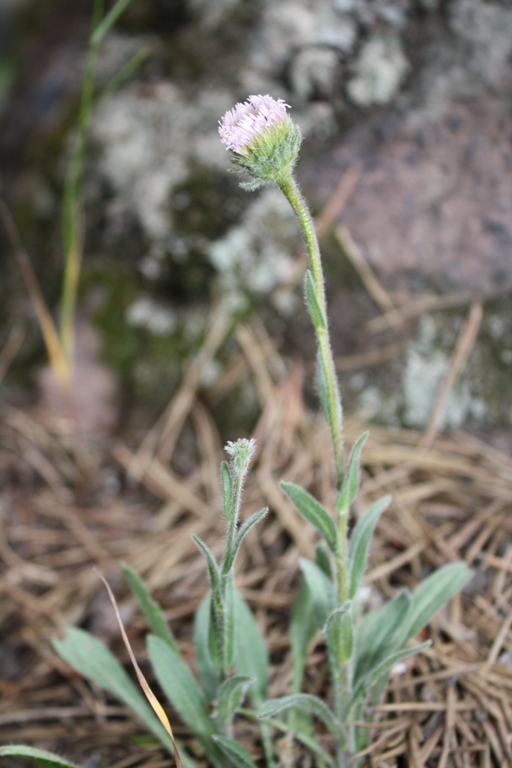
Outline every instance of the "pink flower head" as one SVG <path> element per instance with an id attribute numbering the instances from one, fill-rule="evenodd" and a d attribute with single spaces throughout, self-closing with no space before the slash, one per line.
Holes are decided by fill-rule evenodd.
<path id="1" fill-rule="evenodd" d="M 226 148 L 240 154 L 256 138 L 260 136 L 270 127 L 280 123 L 285 123 L 290 119 L 286 110 L 288 106 L 283 99 L 274 100 L 270 95 L 252 95 L 243 103 L 237 103 L 233 109 L 227 112 L 219 123 L 219 133 L 222 141 Z"/>

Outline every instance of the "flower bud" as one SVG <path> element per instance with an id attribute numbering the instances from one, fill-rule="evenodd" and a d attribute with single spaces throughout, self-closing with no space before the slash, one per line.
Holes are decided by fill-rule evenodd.
<path id="1" fill-rule="evenodd" d="M 275 182 L 279 184 L 289 177 L 297 158 L 302 138 L 300 130 L 292 121 L 287 112 L 288 105 L 281 99 L 276 100 L 268 95 L 252 95 L 243 103 L 239 103 L 231 110 L 226 113 L 219 124 L 219 133 L 226 148 L 231 151 L 231 158 L 235 172 L 247 172 L 255 181 L 240 185 L 247 189 L 256 189 L 263 183 Z"/>

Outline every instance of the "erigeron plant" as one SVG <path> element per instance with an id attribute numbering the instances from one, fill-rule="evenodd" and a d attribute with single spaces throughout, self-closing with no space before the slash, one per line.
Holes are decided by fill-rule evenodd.
<path id="1" fill-rule="evenodd" d="M 472 577 L 465 563 L 452 563 L 434 572 L 411 593 L 404 589 L 383 608 L 363 613 L 356 598 L 365 572 L 373 531 L 391 499 L 387 496 L 374 503 L 350 530 L 350 508 L 358 492 L 360 456 L 368 434 L 363 434 L 355 444 L 347 461 L 344 454 L 341 401 L 330 343 L 321 258 L 312 218 L 293 176 L 302 134 L 289 116 L 285 102 L 266 96 L 252 96 L 225 115 L 218 131 L 231 156 L 234 171 L 249 174 L 250 180 L 241 185 L 250 190 L 271 182 L 277 184 L 291 204 L 303 230 L 309 256 L 309 267 L 304 280 L 305 301 L 315 330 L 318 349 L 317 374 L 320 399 L 331 434 L 338 486 L 333 490 L 333 515 L 302 487 L 284 482 L 280 485 L 300 513 L 324 539 L 315 561 L 301 560 L 302 575 L 290 625 L 290 639 L 293 661 L 293 678 L 289 696 L 268 700 L 268 655 L 251 610 L 232 585 L 236 556 L 246 535 L 268 512 L 262 509 L 240 527 L 239 520 L 243 484 L 254 449 L 254 440 L 240 440 L 225 447 L 231 459 L 221 465 L 221 483 L 226 534 L 223 558 L 219 564 L 203 541 L 193 538 L 206 559 L 211 590 L 197 611 L 194 635 L 198 679 L 194 676 L 161 612 L 138 575 L 127 566 L 123 570 L 127 582 L 148 619 L 152 633 L 148 638 L 148 655 L 157 679 L 170 702 L 198 739 L 209 765 L 257 768 L 249 753 L 236 741 L 235 717 L 240 715 L 260 722 L 265 765 L 273 768 L 279 758 L 273 747 L 272 734 L 289 732 L 310 751 L 318 768 L 354 768 L 365 764 L 363 753 L 371 737 L 371 708 L 382 699 L 390 672 L 397 662 L 426 648 L 430 644 L 407 645 L 430 620 Z M 176 747 L 170 728 L 160 722 L 119 663 L 104 645 L 82 629 L 71 628 L 63 640 L 54 640 L 54 648 L 73 668 L 129 706 L 185 768 L 191 768 L 197 764 L 181 746 Z M 319 629 L 323 632 L 331 675 L 331 688 L 325 700 L 302 691 L 308 648 Z M 71 764 L 47 753 L 37 756 L 23 748 L 0 748 L 0 755 L 15 752 L 36 759 L 47 768 L 69 768 Z M 330 751 L 312 726 L 316 718 L 329 733 L 334 746 Z M 252 708 L 241 707 L 247 695 Z"/>

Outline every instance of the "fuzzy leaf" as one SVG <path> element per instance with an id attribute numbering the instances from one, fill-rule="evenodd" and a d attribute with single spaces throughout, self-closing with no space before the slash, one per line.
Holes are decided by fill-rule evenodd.
<path id="1" fill-rule="evenodd" d="M 420 583 L 411 596 L 411 605 L 406 620 L 404 630 L 404 643 L 413 637 L 431 621 L 438 611 L 458 593 L 469 582 L 473 575 L 471 569 L 463 562 L 456 562 L 446 565 L 437 570 Z"/>
<path id="2" fill-rule="evenodd" d="M 310 270 L 307 270 L 304 280 L 304 291 L 306 303 L 307 304 L 311 319 L 316 331 L 320 331 L 325 330 L 326 326 L 325 318 L 319 303 L 312 275 Z"/>
<path id="3" fill-rule="evenodd" d="M 403 634 L 402 630 L 411 604 L 411 598 L 408 590 L 403 590 L 388 603 L 383 609 L 379 609 L 369 612 L 356 626 L 356 660 L 354 676 L 354 686 L 357 686 L 359 679 L 383 659 L 401 647 Z"/>
<path id="4" fill-rule="evenodd" d="M 177 650 L 177 645 L 158 603 L 152 599 L 148 589 L 145 583 L 139 575 L 129 565 L 122 565 L 123 574 L 128 585 L 143 611 L 149 623 L 152 633 L 168 643 L 173 649 Z"/>
<path id="5" fill-rule="evenodd" d="M 223 607 L 225 618 L 225 626 L 224 649 L 225 656 L 224 665 L 225 670 L 231 669 L 234 663 L 235 647 L 235 623 L 234 594 L 233 579 L 232 576 L 228 578 L 226 589 L 225 602 Z"/>
<path id="6" fill-rule="evenodd" d="M 0 747 L 0 757 L 13 757 L 30 759 L 34 761 L 39 768 L 77 768 L 77 765 L 60 756 L 45 750 L 23 745 L 9 745 Z"/>
<path id="7" fill-rule="evenodd" d="M 221 482 L 223 501 L 223 509 L 225 518 L 228 523 L 232 520 L 232 482 L 228 464 L 226 461 L 222 461 L 221 466 Z"/>
<path id="8" fill-rule="evenodd" d="M 327 642 L 331 657 L 335 668 L 347 663 L 352 658 L 354 633 L 352 613 L 352 605 L 351 601 L 347 601 L 344 605 L 339 608 L 332 611 L 327 620 L 323 631 Z"/>
<path id="9" fill-rule="evenodd" d="M 328 616 L 335 606 L 335 597 L 332 584 L 323 571 L 314 563 L 306 559 L 300 559 L 300 566 L 306 580 L 315 610 L 319 629 L 324 626 Z"/>
<path id="10" fill-rule="evenodd" d="M 146 701 L 117 659 L 103 643 L 84 630 L 73 627 L 69 627 L 63 640 L 53 639 L 52 644 L 55 651 L 75 670 L 89 680 L 110 693 L 117 698 L 137 715 L 168 750 L 173 754 L 172 741 Z M 183 757 L 181 746 L 179 754 Z"/>
<path id="11" fill-rule="evenodd" d="M 265 517 L 268 512 L 268 507 L 260 510 L 254 514 L 240 527 L 233 546 L 230 559 L 223 564 L 223 572 L 228 573 L 233 568 L 238 551 L 245 537 L 256 524 Z"/>
<path id="12" fill-rule="evenodd" d="M 324 365 L 319 351 L 317 354 L 317 382 L 319 397 L 325 419 L 330 428 L 332 427 L 329 403 L 329 397 Z"/>
<path id="13" fill-rule="evenodd" d="M 218 745 L 231 764 L 237 768 L 257 768 L 255 763 L 245 749 L 235 742 L 222 736 L 217 735 L 213 737 L 213 741 Z"/>
<path id="14" fill-rule="evenodd" d="M 236 631 L 235 636 L 235 653 L 234 666 L 238 675 L 252 677 L 255 681 L 249 686 L 249 694 L 255 707 L 259 706 L 261 702 L 267 696 L 268 680 L 268 655 L 265 643 L 262 637 L 254 616 L 248 605 L 235 589 L 234 594 L 234 610 Z"/>
<path id="15" fill-rule="evenodd" d="M 335 524 L 332 518 L 322 505 L 309 493 L 299 486 L 293 483 L 280 482 L 280 486 L 293 503 L 301 515 L 313 525 L 323 536 L 332 552 L 336 554 L 337 548 L 338 536 Z"/>
<path id="16" fill-rule="evenodd" d="M 410 648 L 402 649 L 391 654 L 383 660 L 372 669 L 368 670 L 367 674 L 361 679 L 358 686 L 354 692 L 353 701 L 357 701 L 361 697 L 366 698 L 367 693 L 372 684 L 383 676 L 387 676 L 395 664 L 406 658 L 421 652 L 432 645 L 432 641 L 429 640 L 421 644 Z"/>
<path id="17" fill-rule="evenodd" d="M 300 692 L 309 647 L 318 629 L 318 622 L 314 606 L 307 583 L 302 575 L 293 609 L 290 627 L 290 639 L 291 643 L 293 675 L 292 682 L 292 692 Z"/>
<path id="18" fill-rule="evenodd" d="M 331 563 L 328 551 L 325 548 L 322 543 L 318 543 L 315 549 L 315 562 L 319 568 L 323 571 L 329 580 L 332 581 L 333 576 Z"/>
<path id="19" fill-rule="evenodd" d="M 359 520 L 354 529 L 350 538 L 349 547 L 349 598 L 354 598 L 365 574 L 369 550 L 373 533 L 376 525 L 380 517 L 390 504 L 391 496 L 385 496 L 373 504 Z"/>
<path id="20" fill-rule="evenodd" d="M 148 652 L 155 674 L 168 698 L 186 724 L 198 735 L 210 735 L 214 730 L 209 718 L 205 702 L 194 677 L 187 663 L 181 654 L 174 651 L 161 639 L 153 635 L 149 635 L 147 639 Z"/>
<path id="21" fill-rule="evenodd" d="M 261 719 L 271 718 L 278 713 L 294 708 L 303 711 L 320 719 L 332 734 L 338 737 L 341 735 L 341 729 L 332 710 L 327 706 L 323 700 L 313 695 L 301 693 L 297 693 L 277 699 L 267 701 L 260 709 L 257 716 Z"/>
<path id="22" fill-rule="evenodd" d="M 370 433 L 364 432 L 359 438 L 354 445 L 349 459 L 348 468 L 340 491 L 337 496 L 336 502 L 336 506 L 340 514 L 347 514 L 349 509 L 357 494 L 360 482 L 360 455 Z"/>
<path id="23" fill-rule="evenodd" d="M 207 594 L 201 603 L 195 615 L 194 632 L 194 640 L 196 661 L 199 677 L 204 691 L 210 703 L 217 697 L 217 689 L 219 682 L 219 664 L 217 667 L 212 657 L 209 646 L 210 617 L 211 605 L 211 595 Z"/>
<path id="24" fill-rule="evenodd" d="M 219 768 L 223 767 L 223 761 L 218 749 L 213 742 L 211 737 L 215 731 L 213 723 L 209 716 L 205 701 L 194 677 L 187 663 L 181 654 L 174 651 L 161 639 L 153 635 L 149 635 L 147 641 L 148 655 L 159 683 L 165 694 L 184 722 L 192 731 L 200 741 L 210 761 Z"/>
<path id="25" fill-rule="evenodd" d="M 225 680 L 220 688 L 217 703 L 217 719 L 221 730 L 224 731 L 225 727 L 230 723 L 232 718 L 245 696 L 249 685 L 255 679 L 248 676 L 236 675 Z"/>
<path id="26" fill-rule="evenodd" d="M 212 553 L 205 543 L 197 536 L 193 533 L 192 538 L 195 543 L 203 554 L 207 562 L 211 588 L 214 595 L 218 595 L 220 587 L 220 575 L 218 566 Z"/>

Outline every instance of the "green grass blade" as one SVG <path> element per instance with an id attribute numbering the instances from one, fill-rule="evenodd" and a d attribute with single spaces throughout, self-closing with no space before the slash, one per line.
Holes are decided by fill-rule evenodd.
<path id="1" fill-rule="evenodd" d="M 130 589 L 137 600 L 149 623 L 151 632 L 162 639 L 170 645 L 173 649 L 177 650 L 176 642 L 171 632 L 167 622 L 158 603 L 152 599 L 149 591 L 145 583 L 135 570 L 127 565 L 122 565 L 123 574 Z"/>
<path id="2" fill-rule="evenodd" d="M 79 768 L 76 764 L 60 756 L 45 750 L 23 745 L 9 745 L 0 747 L 0 757 L 13 757 L 30 759 L 34 761 L 39 768 Z"/>

